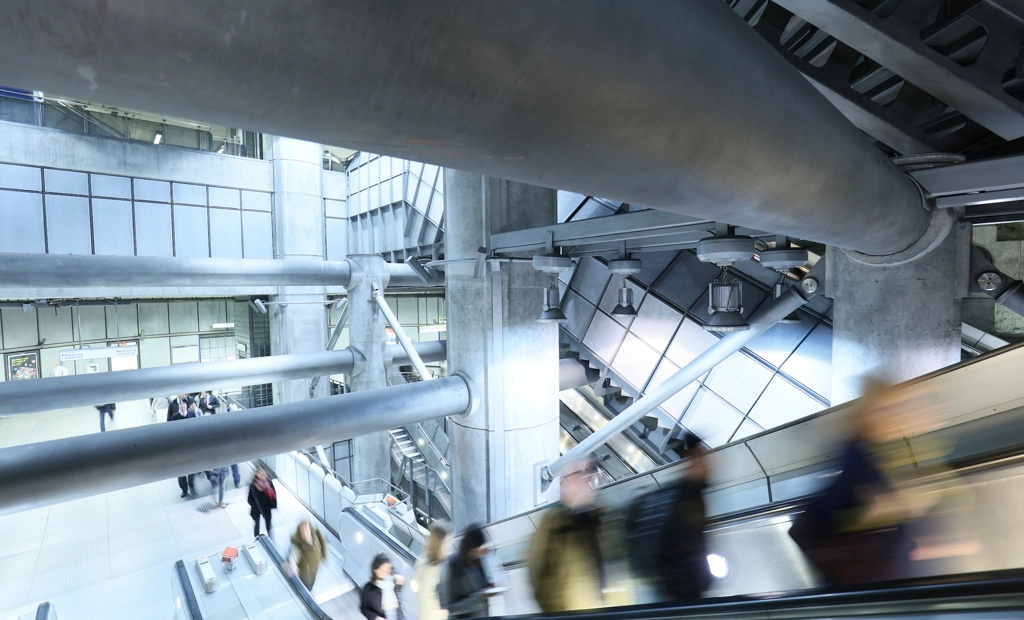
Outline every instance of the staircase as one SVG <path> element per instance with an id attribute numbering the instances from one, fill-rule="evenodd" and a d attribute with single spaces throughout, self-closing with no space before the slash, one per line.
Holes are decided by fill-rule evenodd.
<path id="1" fill-rule="evenodd" d="M 391 437 L 393 438 L 395 444 L 403 457 L 410 460 L 417 466 L 426 464 L 426 460 L 405 428 L 399 428 L 390 430 Z"/>

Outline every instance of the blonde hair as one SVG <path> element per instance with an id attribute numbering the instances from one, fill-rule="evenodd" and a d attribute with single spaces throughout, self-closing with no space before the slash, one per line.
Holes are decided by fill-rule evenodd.
<path id="1" fill-rule="evenodd" d="M 431 564 L 437 564 L 444 560 L 444 543 L 449 533 L 448 529 L 444 525 L 436 521 L 429 526 L 430 535 L 427 542 L 426 549 L 426 554 L 427 562 Z"/>

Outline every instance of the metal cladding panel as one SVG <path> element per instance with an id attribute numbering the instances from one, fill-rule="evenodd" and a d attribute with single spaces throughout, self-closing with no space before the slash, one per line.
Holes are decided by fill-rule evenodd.
<path id="1" fill-rule="evenodd" d="M 134 191 L 134 199 L 146 201 L 161 202 L 167 203 L 171 201 L 170 183 L 162 181 L 156 181 L 144 179 L 133 179 Z"/>
<path id="2" fill-rule="evenodd" d="M 2 318 L 3 346 L 7 349 L 25 348 L 38 346 L 39 340 L 38 336 L 36 315 L 35 311 L 25 312 L 20 309 L 1 309 L 0 314 Z"/>
<path id="3" fill-rule="evenodd" d="M 167 303 L 161 302 L 154 302 L 150 303 L 139 303 L 139 325 L 144 336 L 151 336 L 169 333 L 169 313 Z"/>
<path id="4" fill-rule="evenodd" d="M 754 407 L 750 412 L 749 417 L 763 428 L 772 428 L 807 416 L 820 411 L 823 407 L 819 402 L 800 390 L 783 377 L 776 374 Z"/>
<path id="5" fill-rule="evenodd" d="M 682 315 L 653 295 L 647 295 L 638 310 L 638 315 L 630 326 L 630 331 L 637 335 L 653 348 L 664 352 L 682 319 Z"/>
<path id="6" fill-rule="evenodd" d="M 45 169 L 44 174 L 46 193 L 73 194 L 85 196 L 89 196 L 89 179 L 86 173 L 61 170 Z"/>
<path id="7" fill-rule="evenodd" d="M 36 309 L 40 333 L 39 334 L 41 340 L 44 339 L 51 343 L 74 342 L 74 334 L 72 325 L 73 321 L 73 313 L 67 309 L 58 314 L 53 310 L 49 309 Z"/>
<path id="8" fill-rule="evenodd" d="M 243 250 L 245 258 L 274 259 L 273 243 L 272 220 L 271 213 L 244 211 L 243 216 Z"/>
<path id="9" fill-rule="evenodd" d="M 131 179 L 126 177 L 92 174 L 90 181 L 92 195 L 96 197 L 101 197 L 127 199 L 132 199 L 132 186 Z"/>
<path id="10" fill-rule="evenodd" d="M 626 333 L 625 328 L 601 312 L 597 312 L 592 321 L 583 342 L 599 357 L 607 363 L 611 363 Z"/>
<path id="11" fill-rule="evenodd" d="M 169 323 L 170 333 L 193 333 L 199 331 L 199 315 L 197 302 L 191 301 L 186 302 L 171 302 L 167 304 L 168 308 Z"/>
<path id="12" fill-rule="evenodd" d="M 134 206 L 135 210 L 135 229 L 137 244 L 137 256 L 156 256 L 169 257 L 173 256 L 173 239 L 171 215 L 171 207 L 167 204 L 136 202 Z"/>
<path id="13" fill-rule="evenodd" d="M 135 252 L 134 227 L 133 219 L 132 202 L 124 200 L 115 200 L 95 198 L 92 202 L 93 218 L 93 234 L 96 254 L 101 255 L 133 256 Z"/>
<path id="14" fill-rule="evenodd" d="M 217 187 L 209 187 L 209 206 L 236 209 L 241 207 L 239 190 Z"/>
<path id="15" fill-rule="evenodd" d="M 631 333 L 626 335 L 611 365 L 616 372 L 638 390 L 642 390 L 656 367 L 660 359 L 660 354 Z"/>
<path id="16" fill-rule="evenodd" d="M 118 338 L 122 339 L 130 337 L 136 337 L 139 335 L 138 326 L 138 306 L 134 304 L 120 303 L 116 306 L 109 306 L 105 307 L 106 315 L 106 324 L 107 334 L 109 338 Z"/>
<path id="17" fill-rule="evenodd" d="M 48 252 L 52 254 L 92 254 L 92 245 L 89 201 L 87 197 L 52 195 L 47 195 L 46 204 Z"/>
<path id="18" fill-rule="evenodd" d="M 758 402 L 773 376 L 773 372 L 741 351 L 727 358 L 713 369 L 705 382 L 706 386 L 714 391 L 738 410 L 745 414 Z"/>
<path id="19" fill-rule="evenodd" d="M 211 258 L 243 258 L 242 245 L 241 213 L 235 210 L 217 209 L 209 209 Z"/>
<path id="20" fill-rule="evenodd" d="M 104 307 L 100 306 L 83 306 L 72 308 L 76 314 L 80 313 L 80 322 L 77 316 L 73 325 L 76 339 L 89 340 L 101 340 L 107 338 L 105 311 Z"/>
<path id="21" fill-rule="evenodd" d="M 820 415 L 766 434 L 748 439 L 745 443 L 756 456 L 768 475 L 772 476 L 788 471 L 822 463 L 832 462 L 840 456 L 839 451 L 851 431 L 851 427 L 853 408 L 845 407 L 836 410 L 832 410 L 826 415 Z"/>
<path id="22" fill-rule="evenodd" d="M 33 191 L 41 191 L 41 173 L 39 168 L 26 166 L 21 166 L 6 164 L 0 164 L 0 188 Z"/>
<path id="23" fill-rule="evenodd" d="M 45 253 L 44 222 L 42 198 L 41 194 L 25 192 L 0 190 L 0 245 L 4 250 L 25 253 Z"/>
<path id="24" fill-rule="evenodd" d="M 272 202 L 270 193 L 245 190 L 241 191 L 241 202 L 243 210 L 267 211 L 271 211 L 271 206 Z"/>
<path id="25" fill-rule="evenodd" d="M 816 392 L 827 400 L 831 398 L 832 378 L 831 368 L 833 332 L 830 326 L 820 323 L 781 367 L 782 371 Z"/>
<path id="26" fill-rule="evenodd" d="M 174 219 L 174 241 L 176 257 L 198 258 L 210 256 L 209 246 L 210 242 L 209 236 L 207 208 L 175 205 L 173 209 Z"/>
<path id="27" fill-rule="evenodd" d="M 172 187 L 174 203 L 192 205 L 203 206 L 207 206 L 207 188 L 201 185 L 197 185 L 180 183 L 174 183 Z"/>

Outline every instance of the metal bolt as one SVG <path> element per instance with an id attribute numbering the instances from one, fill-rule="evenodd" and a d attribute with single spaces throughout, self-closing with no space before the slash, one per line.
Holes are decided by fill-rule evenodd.
<path id="1" fill-rule="evenodd" d="M 985 272 L 978 277 L 977 282 L 979 287 L 984 291 L 989 292 L 997 290 L 1003 284 L 1003 280 L 1000 274 L 995 272 Z"/>
<path id="2" fill-rule="evenodd" d="M 803 291 L 809 294 L 814 294 L 818 289 L 819 284 L 816 278 L 806 277 L 799 283 Z"/>

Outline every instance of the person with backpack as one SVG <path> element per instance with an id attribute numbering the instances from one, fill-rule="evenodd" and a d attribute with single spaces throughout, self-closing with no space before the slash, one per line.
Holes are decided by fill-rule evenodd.
<path id="1" fill-rule="evenodd" d="M 528 562 L 530 579 L 537 602 L 544 613 L 552 613 L 623 605 L 631 603 L 623 588 L 610 587 L 608 575 L 608 555 L 601 515 L 594 503 L 594 494 L 590 484 L 597 473 L 597 461 L 591 456 L 568 466 L 560 478 L 560 502 L 553 505 L 544 512 L 530 547 Z"/>
<path id="2" fill-rule="evenodd" d="M 678 478 L 673 485 L 646 494 L 634 502 L 627 517 L 626 525 L 630 562 L 633 572 L 655 588 L 661 601 L 683 601 L 699 598 L 712 581 L 704 536 L 706 513 L 702 495 L 707 483 L 707 466 L 703 448 L 698 447 L 691 450 Z"/>
<path id="3" fill-rule="evenodd" d="M 315 582 L 320 563 L 327 558 L 328 546 L 326 539 L 319 529 L 312 526 L 309 521 L 301 521 L 291 539 L 292 548 L 285 563 L 282 567 L 286 574 L 294 570 L 307 590 L 311 591 Z"/>

